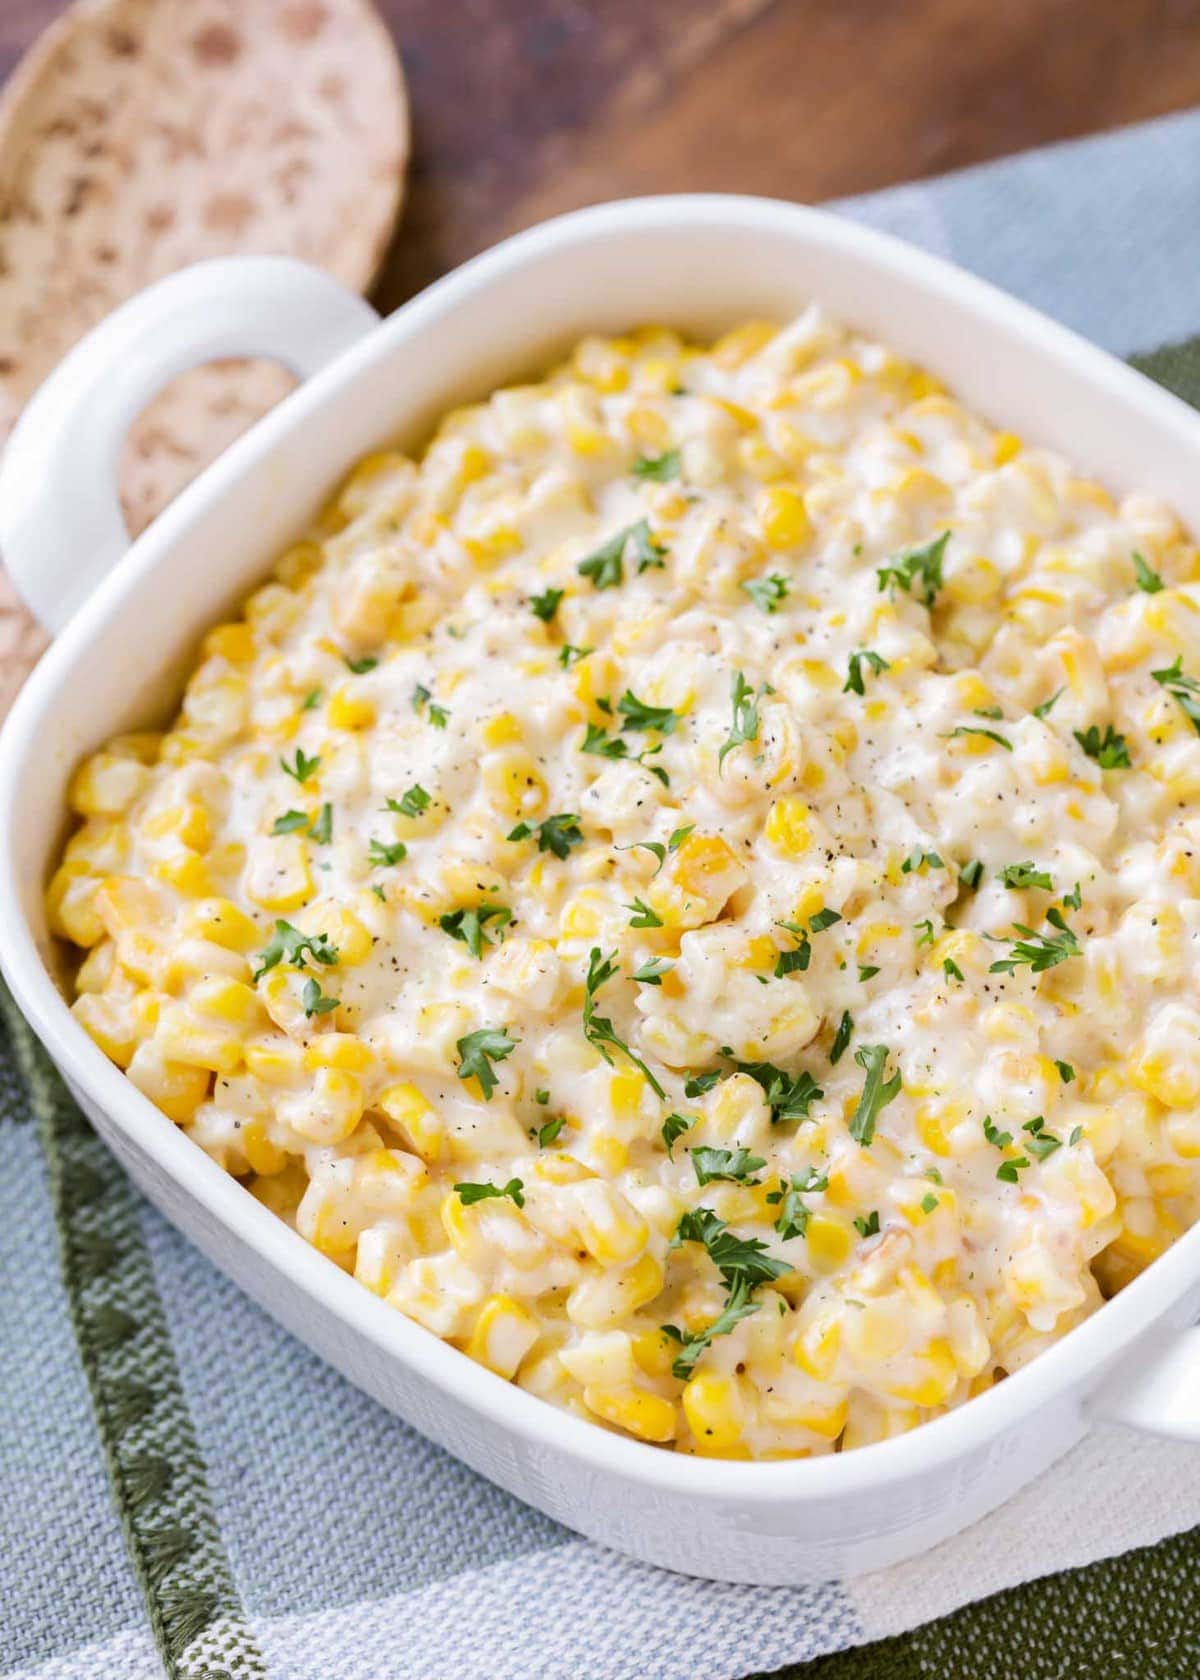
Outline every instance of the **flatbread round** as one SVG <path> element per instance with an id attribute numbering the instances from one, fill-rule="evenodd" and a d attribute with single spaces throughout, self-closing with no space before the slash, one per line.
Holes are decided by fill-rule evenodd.
<path id="1" fill-rule="evenodd" d="M 117 305 L 154 280 L 197 259 L 242 252 L 281 252 L 313 262 L 357 290 L 370 286 L 388 245 L 400 206 L 408 144 L 408 111 L 402 72 L 388 31 L 367 0 L 79 0 L 41 38 L 14 72 L 0 99 L 0 441 L 6 436 L 25 402 L 70 346 Z M 141 416 L 121 464 L 122 499 L 133 530 L 140 530 L 181 487 L 290 388 L 290 377 L 268 363 L 209 366 L 181 377 Z M 6 584 L 0 607 L 0 711 L 15 690 L 12 667 L 38 645 L 26 632 L 9 634 L 13 603 Z"/>

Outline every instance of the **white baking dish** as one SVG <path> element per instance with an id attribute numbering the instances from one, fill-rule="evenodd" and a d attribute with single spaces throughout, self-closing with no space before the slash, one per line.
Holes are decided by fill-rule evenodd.
<path id="1" fill-rule="evenodd" d="M 79 757 L 115 731 L 147 722 L 173 699 L 198 633 L 239 597 L 357 457 L 389 437 L 414 444 L 441 410 L 535 367 L 580 335 L 657 319 L 706 334 L 749 314 L 787 316 L 812 297 L 930 368 L 994 421 L 1059 449 L 1112 485 L 1153 489 L 1200 530 L 1200 418 L 1173 398 L 1049 321 L 947 265 L 827 214 L 765 201 L 686 196 L 611 205 L 547 223 L 473 262 L 383 322 L 313 271 L 276 259 L 208 263 L 156 286 L 105 323 L 69 357 L 28 410 L 0 467 L 0 547 L 23 593 L 58 637 L 21 696 L 0 740 L 0 959 L 16 997 L 98 1130 L 146 1194 L 252 1296 L 353 1381 L 478 1470 L 569 1526 L 650 1562 L 729 1581 L 797 1582 L 872 1570 L 928 1547 L 1002 1502 L 1072 1445 L 1098 1413 L 1200 1441 L 1200 1330 L 1188 1329 L 1200 1308 L 1200 1228 L 1190 1232 L 1121 1295 L 1030 1366 L 964 1407 L 900 1439 L 817 1460 L 753 1464 L 685 1458 L 608 1433 L 511 1387 L 386 1306 L 287 1229 L 155 1110 L 76 1026 L 57 987 L 41 889 L 64 828 L 64 782 Z M 185 493 L 128 551 L 112 482 L 122 434 L 143 400 L 183 365 L 230 353 L 273 354 L 312 378 Z"/>

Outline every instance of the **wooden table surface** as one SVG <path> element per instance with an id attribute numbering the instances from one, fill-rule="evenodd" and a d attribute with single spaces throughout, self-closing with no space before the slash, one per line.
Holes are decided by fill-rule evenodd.
<path id="1" fill-rule="evenodd" d="M 625 193 L 704 188 L 757 192 L 810 201 L 876 188 L 1200 103 L 1200 0 L 379 0 L 401 49 L 413 104 L 415 151 L 407 214 L 378 289 L 378 301 L 392 307 L 441 272 L 505 234 L 553 212 Z M 63 0 L 0 0 L 0 77 L 63 4 Z"/>

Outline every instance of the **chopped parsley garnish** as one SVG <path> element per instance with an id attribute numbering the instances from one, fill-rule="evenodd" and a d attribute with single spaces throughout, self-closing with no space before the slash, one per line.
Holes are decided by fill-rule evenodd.
<path id="1" fill-rule="evenodd" d="M 635 982 L 659 986 L 664 974 L 670 972 L 674 965 L 670 959 L 658 957 L 651 959 L 631 975 Z"/>
<path id="2" fill-rule="evenodd" d="M 1043 720 L 1047 717 L 1061 696 L 1065 691 L 1065 687 L 1061 687 L 1048 698 L 1033 709 L 1032 715 Z"/>
<path id="3" fill-rule="evenodd" d="M 961 969 L 951 958 L 945 958 L 942 965 L 944 976 L 963 984 L 965 978 Z"/>
<path id="4" fill-rule="evenodd" d="M 939 1204 L 937 1195 L 933 1192 L 928 1192 L 923 1197 L 920 1205 L 923 1212 L 928 1215 L 935 1211 Z"/>
<path id="5" fill-rule="evenodd" d="M 784 928 L 795 936 L 798 942 L 795 948 L 789 951 L 779 953 L 774 969 L 775 978 L 781 978 L 793 972 L 807 970 L 811 959 L 811 945 L 807 931 L 801 925 L 791 922 L 780 922 L 778 925 Z"/>
<path id="6" fill-rule="evenodd" d="M 651 537 L 648 519 L 643 519 L 621 530 L 580 562 L 577 568 L 579 574 L 590 579 L 598 590 L 619 586 L 624 580 L 624 558 L 627 546 L 632 542 L 639 573 L 651 567 L 660 566 L 667 551 Z"/>
<path id="7" fill-rule="evenodd" d="M 548 623 L 552 620 L 565 593 L 563 589 L 548 588 L 545 592 L 530 597 L 529 605 L 535 616 L 544 623 Z"/>
<path id="8" fill-rule="evenodd" d="M 456 1075 L 463 1081 L 475 1076 L 478 1081 L 485 1100 L 490 1100 L 498 1082 L 493 1065 L 509 1056 L 516 1047 L 516 1043 L 503 1028 L 485 1028 L 477 1030 L 457 1040 L 456 1046 L 460 1060 Z M 487 1186 L 481 1194 L 508 1194 L 507 1188 L 499 1193 Z"/>
<path id="9" fill-rule="evenodd" d="M 984 864 L 979 860 L 972 860 L 962 866 L 959 875 L 959 885 L 973 891 L 977 889 L 984 877 Z"/>
<path id="10" fill-rule="evenodd" d="M 338 952 L 323 932 L 308 936 L 284 920 L 278 919 L 275 923 L 273 935 L 266 948 L 259 954 L 260 964 L 251 977 L 256 982 L 264 974 L 282 962 L 286 962 L 298 968 L 304 968 L 306 959 L 328 966 L 335 965 L 338 959 Z"/>
<path id="11" fill-rule="evenodd" d="M 565 859 L 573 846 L 581 844 L 584 838 L 577 814 L 567 812 L 553 815 L 539 823 L 531 825 L 525 822 L 518 823 L 507 835 L 508 841 L 521 841 L 536 834 L 539 852 L 549 852 L 560 859 Z"/>
<path id="12" fill-rule="evenodd" d="M 297 747 L 294 760 L 290 765 L 286 759 L 281 757 L 279 761 L 281 768 L 300 785 L 304 784 L 314 775 L 321 761 L 320 755 L 308 757 L 301 748 Z"/>
<path id="13" fill-rule="evenodd" d="M 982 1122 L 982 1128 L 986 1141 L 998 1149 L 1007 1148 L 1012 1142 L 1012 1133 L 998 1129 L 989 1115 L 985 1115 Z"/>
<path id="14" fill-rule="evenodd" d="M 1053 883 L 1049 873 L 1038 869 L 1030 860 L 1006 865 L 1002 872 L 1002 882 L 1005 887 L 1011 889 L 1037 888 L 1047 891 L 1054 891 Z"/>
<path id="15" fill-rule="evenodd" d="M 586 727 L 585 738 L 580 747 L 580 752 L 613 759 L 631 760 L 628 743 L 620 736 L 610 737 L 602 726 L 589 722 Z M 660 780 L 664 786 L 669 786 L 669 777 L 662 767 L 645 763 L 646 759 L 661 750 L 661 743 L 637 755 L 632 755 L 632 760 Z"/>
<path id="16" fill-rule="evenodd" d="M 487 937 L 485 929 L 489 922 L 495 923 L 497 930 L 507 924 L 512 918 L 512 911 L 504 905 L 489 904 L 470 908 L 462 908 L 439 916 L 439 927 L 453 938 L 466 944 L 472 955 L 479 960 L 482 956 L 484 947 L 491 943 Z"/>
<path id="17" fill-rule="evenodd" d="M 896 1098 L 902 1087 L 902 1078 L 898 1072 L 885 1081 L 884 1072 L 889 1053 L 887 1045 L 878 1044 L 863 1046 L 855 1052 L 855 1061 L 866 1073 L 864 1088 L 850 1123 L 850 1136 L 864 1147 L 869 1147 L 874 1137 L 877 1118 L 884 1107 Z"/>
<path id="18" fill-rule="evenodd" d="M 792 1076 L 770 1062 L 735 1062 L 735 1070 L 752 1078 L 763 1091 L 771 1111 L 771 1124 L 777 1124 L 791 1120 L 803 1121 L 808 1119 L 812 1104 L 823 1097 L 824 1091 L 806 1070 Z"/>
<path id="19" fill-rule="evenodd" d="M 1084 1135 L 1084 1129 L 1082 1125 L 1076 1125 L 1069 1134 L 1068 1141 L 1068 1146 L 1075 1146 L 1080 1142 Z"/>
<path id="20" fill-rule="evenodd" d="M 911 593 L 914 582 L 919 580 L 925 607 L 932 607 L 938 591 L 943 585 L 943 559 L 951 533 L 948 529 L 937 538 L 922 547 L 909 549 L 877 570 L 878 586 L 880 593 L 890 586 L 897 586 Z"/>
<path id="21" fill-rule="evenodd" d="M 496 1198 L 511 1198 L 518 1208 L 524 1207 L 523 1181 L 514 1177 L 501 1187 L 485 1182 L 478 1183 L 466 1182 L 457 1183 L 452 1187 L 465 1207 L 484 1200 Z"/>
<path id="22" fill-rule="evenodd" d="M 864 661 L 876 676 L 891 668 L 889 663 L 873 650 L 863 649 L 849 655 L 847 678 L 842 690 L 843 693 L 851 692 L 861 697 L 865 694 L 862 666 Z"/>
<path id="23" fill-rule="evenodd" d="M 356 659 L 345 657 L 345 663 L 350 672 L 357 675 L 366 673 L 376 668 L 379 662 L 377 658 L 372 656 L 367 656 Z"/>
<path id="24" fill-rule="evenodd" d="M 447 725 L 450 714 L 446 709 L 432 702 L 431 691 L 422 684 L 418 683 L 413 690 L 412 701 L 413 710 L 420 714 L 423 708 L 428 722 L 434 727 L 444 729 Z"/>
<path id="25" fill-rule="evenodd" d="M 1059 1074 L 1061 1081 L 1065 1084 L 1071 1083 L 1075 1078 L 1075 1070 L 1071 1064 L 1062 1059 L 1055 1059 L 1054 1064 Z"/>
<path id="26" fill-rule="evenodd" d="M 799 1199 L 806 1193 L 824 1191 L 828 1186 L 828 1178 L 810 1166 L 803 1174 L 793 1176 L 787 1181 L 781 1181 L 779 1190 L 768 1192 L 765 1199 L 770 1204 L 779 1206 L 780 1210 L 775 1222 L 775 1228 L 783 1239 L 788 1240 L 806 1234 L 811 1210 Z"/>
<path id="27" fill-rule="evenodd" d="M 644 731 L 656 730 L 665 736 L 673 732 L 680 720 L 680 714 L 669 707 L 655 707 L 640 700 L 627 688 L 617 703 L 617 711 L 626 719 L 622 727 L 627 730 Z"/>
<path id="28" fill-rule="evenodd" d="M 937 852 L 915 848 L 904 860 L 901 865 L 901 874 L 919 873 L 924 869 L 940 869 L 945 867 L 943 859 Z"/>
<path id="29" fill-rule="evenodd" d="M 674 830 L 665 846 L 662 842 L 636 842 L 626 846 L 617 847 L 616 850 L 630 850 L 643 849 L 648 851 L 657 859 L 658 867 L 655 873 L 663 867 L 668 853 L 674 853 L 694 829 L 695 824 L 689 824 Z"/>
<path id="30" fill-rule="evenodd" d="M 552 1118 L 537 1130 L 537 1140 L 540 1147 L 547 1147 L 556 1141 L 565 1124 L 565 1116 L 560 1115 Z"/>
<path id="31" fill-rule="evenodd" d="M 403 861 L 407 854 L 407 847 L 404 842 L 386 842 L 372 838 L 369 843 L 369 862 L 376 867 L 383 866 L 392 867 Z"/>
<path id="32" fill-rule="evenodd" d="M 685 1132 L 691 1128 L 695 1121 L 678 1113 L 671 1113 L 664 1122 L 661 1128 L 661 1135 L 669 1157 L 671 1157 L 674 1143 Z"/>
<path id="33" fill-rule="evenodd" d="M 790 1263 L 776 1259 L 768 1253 L 765 1243 L 755 1237 L 740 1237 L 730 1230 L 711 1208 L 701 1206 L 687 1211 L 680 1218 L 671 1248 L 679 1247 L 687 1241 L 703 1245 L 729 1290 L 741 1286 L 749 1290 L 776 1279 L 793 1270 Z"/>
<path id="34" fill-rule="evenodd" d="M 1107 725 L 1102 738 L 1098 726 L 1093 724 L 1085 731 L 1073 731 L 1075 738 L 1085 754 L 1096 761 L 1102 769 L 1130 768 L 1131 764 L 1126 737 L 1114 731 L 1111 724 Z"/>
<path id="35" fill-rule="evenodd" d="M 624 907 L 633 912 L 629 924 L 633 929 L 651 929 L 660 928 L 664 925 L 662 920 L 654 910 L 643 902 L 640 898 L 636 898 Z"/>
<path id="36" fill-rule="evenodd" d="M 415 784 L 398 800 L 390 797 L 386 799 L 384 810 L 410 818 L 417 818 L 426 811 L 431 802 L 431 796 L 419 784 Z"/>
<path id="37" fill-rule="evenodd" d="M 861 1238 L 866 1239 L 880 1233 L 880 1222 L 878 1210 L 872 1210 L 869 1215 L 856 1217 L 853 1222 Z"/>
<path id="38" fill-rule="evenodd" d="M 761 610 L 772 616 L 789 594 L 789 581 L 783 574 L 776 572 L 760 578 L 742 582 L 741 587 Z"/>
<path id="39" fill-rule="evenodd" d="M 565 669 L 586 657 L 595 650 L 591 647 L 577 646 L 567 643 L 559 651 L 558 662 Z"/>
<path id="40" fill-rule="evenodd" d="M 319 844 L 329 844 L 332 836 L 332 806 L 330 802 L 324 802 L 317 817 L 314 821 L 309 832 L 314 841 Z"/>
<path id="41" fill-rule="evenodd" d="M 847 1009 L 842 1015 L 830 1051 L 830 1062 L 835 1065 L 841 1058 L 849 1044 L 854 1026 L 853 1018 Z"/>
<path id="42" fill-rule="evenodd" d="M 670 449 L 656 456 L 639 455 L 632 465 L 632 476 L 644 481 L 659 482 L 667 482 L 679 476 L 681 465 L 681 457 L 679 449 Z"/>
<path id="43" fill-rule="evenodd" d="M 641 1070 L 657 1096 L 665 1101 L 665 1091 L 646 1063 L 617 1034 L 610 1019 L 595 1013 L 596 995 L 600 988 L 618 972 L 619 965 L 613 960 L 616 953 L 605 959 L 599 947 L 593 947 L 590 953 L 588 970 L 585 982 L 585 996 L 583 1008 L 583 1029 L 585 1038 L 596 1048 L 611 1066 L 613 1061 L 610 1046 L 619 1050 Z"/>
<path id="44" fill-rule="evenodd" d="M 980 726 L 972 726 L 958 725 L 945 738 L 950 739 L 973 736 L 985 738 L 999 745 L 1007 751 L 1013 751 L 1012 743 L 1005 737 L 996 731 Z"/>
<path id="45" fill-rule="evenodd" d="M 1196 730 L 1200 734 L 1200 682 L 1184 673 L 1181 667 L 1181 656 L 1177 656 L 1171 666 L 1151 672 L 1152 678 L 1167 690 L 1177 702 Z"/>
<path id="46" fill-rule="evenodd" d="M 324 994 L 318 981 L 314 978 L 309 978 L 305 983 L 302 992 L 302 1002 L 306 1019 L 327 1014 L 338 1007 L 340 999 Z"/>
<path id="47" fill-rule="evenodd" d="M 1026 1156 L 1022 1155 L 1005 1160 L 999 1165 L 995 1176 L 999 1181 L 1014 1183 L 1019 1183 L 1019 1172 L 1029 1167 L 1030 1163 Z"/>
<path id="48" fill-rule="evenodd" d="M 1035 1159 L 1042 1161 L 1062 1146 L 1062 1140 L 1054 1134 L 1046 1130 L 1043 1116 L 1039 1116 L 1023 1125 L 1022 1129 L 1027 1135 L 1024 1146 Z"/>
<path id="49" fill-rule="evenodd" d="M 1018 966 L 1028 965 L 1033 973 L 1041 973 L 1080 953 L 1079 941 L 1055 906 L 1047 910 L 1047 919 L 1057 931 L 1053 934 L 1035 931 L 1022 924 L 1014 924 L 1016 931 L 1024 937 L 1012 943 L 1009 956 L 990 964 L 989 972 L 1013 973 Z"/>
<path id="50" fill-rule="evenodd" d="M 319 705 L 322 695 L 321 689 L 317 688 L 312 690 L 306 695 L 299 708 L 302 711 L 308 711 L 313 710 Z"/>
<path id="51" fill-rule="evenodd" d="M 738 671 L 734 675 L 731 687 L 732 720 L 729 734 L 719 751 L 718 760 L 719 769 L 723 771 L 724 761 L 728 754 L 738 746 L 756 741 L 759 733 L 760 723 L 757 699 L 751 686 L 747 684 L 742 673 Z"/>
<path id="52" fill-rule="evenodd" d="M 864 982 L 872 978 L 880 972 L 880 968 L 875 965 L 860 965 L 858 967 L 858 978 L 860 982 Z"/>
<path id="53" fill-rule="evenodd" d="M 1139 552 L 1133 551 L 1132 560 L 1137 588 L 1148 594 L 1154 594 L 1163 590 L 1164 586 L 1162 578 L 1150 566 Z"/>
<path id="54" fill-rule="evenodd" d="M 690 1150 L 698 1185 L 702 1187 L 713 1181 L 727 1181 L 746 1185 L 758 1183 L 757 1179 L 749 1176 L 760 1171 L 766 1164 L 765 1159 L 754 1155 L 748 1148 L 740 1147 L 733 1150 L 701 1146 Z"/>
<path id="55" fill-rule="evenodd" d="M 722 1076 L 720 1070 L 715 1070 L 690 1077 L 685 1083 L 685 1095 L 689 1100 L 693 1100 L 711 1090 L 720 1080 Z"/>
<path id="56" fill-rule="evenodd" d="M 842 920 L 841 914 L 830 908 L 824 908 L 809 917 L 809 925 L 811 932 L 815 934 L 824 931 Z"/>
<path id="57" fill-rule="evenodd" d="M 294 809 L 290 809 L 274 820 L 271 832 L 273 836 L 285 835 L 307 827 L 309 820 L 307 813 Z"/>
<path id="58" fill-rule="evenodd" d="M 686 1381 L 691 1375 L 700 1357 L 714 1338 L 731 1332 L 739 1322 L 758 1311 L 761 1303 L 752 1299 L 749 1285 L 739 1282 L 730 1289 L 724 1308 L 718 1317 L 702 1331 L 684 1332 L 669 1323 L 661 1326 L 662 1332 L 680 1344 L 681 1351 L 672 1364 L 672 1374 L 682 1381 Z"/>
<path id="59" fill-rule="evenodd" d="M 934 925 L 932 919 L 927 918 L 914 924 L 914 932 L 919 932 L 920 936 L 917 940 L 918 947 L 933 944 L 935 939 Z"/>

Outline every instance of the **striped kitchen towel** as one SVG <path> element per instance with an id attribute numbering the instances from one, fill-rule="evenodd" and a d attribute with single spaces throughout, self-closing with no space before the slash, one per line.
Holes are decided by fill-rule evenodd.
<path id="1" fill-rule="evenodd" d="M 1101 1430 L 1010 1506 L 925 1557 L 870 1577 L 790 1590 L 714 1585 L 643 1567 L 579 1539 L 475 1476 L 343 1382 L 240 1295 L 135 1194 L 79 1114 L 6 999 L 0 1080 L 0 1670 L 5 1680 L 253 1680 L 724 1680 L 786 1668 L 792 1680 L 1184 1680 L 1200 1667 L 1200 1450 Z M 1200 300 L 1200 111 L 843 204 L 842 212 L 903 235 L 986 275 L 1120 353 L 1200 405 Z"/>

